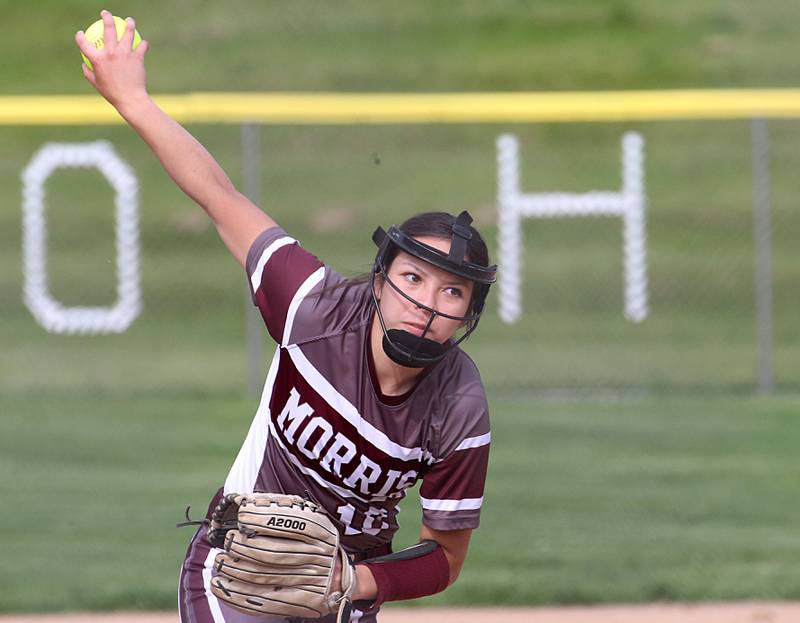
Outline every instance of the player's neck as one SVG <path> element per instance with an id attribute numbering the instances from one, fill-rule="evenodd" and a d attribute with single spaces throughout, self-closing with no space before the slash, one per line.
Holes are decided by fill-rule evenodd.
<path id="1" fill-rule="evenodd" d="M 395 363 L 387 356 L 383 349 L 383 332 L 377 317 L 373 316 L 370 338 L 370 342 L 376 376 L 382 394 L 389 396 L 401 395 L 412 389 L 418 376 L 423 372 L 423 368 L 409 368 Z"/>

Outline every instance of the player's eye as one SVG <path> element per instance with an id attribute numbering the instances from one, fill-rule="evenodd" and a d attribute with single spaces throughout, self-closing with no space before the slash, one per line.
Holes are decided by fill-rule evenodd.
<path id="1" fill-rule="evenodd" d="M 410 272 L 406 272 L 401 276 L 409 283 L 416 284 L 421 281 L 420 277 L 416 273 Z"/>
<path id="2" fill-rule="evenodd" d="M 453 297 L 456 298 L 462 298 L 463 294 L 463 292 L 460 288 L 454 287 L 449 287 L 445 289 L 445 291 L 448 295 Z"/>

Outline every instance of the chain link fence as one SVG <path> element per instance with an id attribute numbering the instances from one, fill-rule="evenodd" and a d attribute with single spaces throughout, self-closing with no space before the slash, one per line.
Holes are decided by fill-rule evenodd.
<path id="1" fill-rule="evenodd" d="M 800 384 L 800 323 L 797 318 L 800 253 L 794 240 L 800 232 L 796 173 L 800 126 L 793 121 L 709 121 L 615 123 L 362 126 L 189 125 L 228 171 L 236 184 L 312 251 L 346 275 L 368 270 L 374 253 L 369 237 L 375 226 L 393 224 L 420 210 L 471 211 L 497 259 L 499 254 L 498 137 L 509 134 L 517 140 L 519 188 L 522 193 L 620 192 L 623 187 L 620 140 L 633 131 L 642 140 L 643 250 L 647 313 L 635 319 L 626 313 L 625 238 L 622 219 L 589 215 L 520 219 L 519 316 L 512 324 L 501 319 L 501 288 L 495 288 L 481 326 L 466 345 L 490 387 L 538 392 L 625 391 L 731 392 L 794 391 Z M 0 283 L 0 392 L 244 392 L 260 384 L 271 348 L 248 320 L 244 278 L 201 210 L 175 189 L 145 146 L 125 127 L 2 128 Z M 23 171 L 45 143 L 107 140 L 138 181 L 138 229 L 142 310 L 125 331 L 103 335 L 64 335 L 48 331 L 26 305 L 23 253 Z M 47 256 L 42 266 L 51 297 L 65 307 L 113 306 L 117 300 L 119 266 L 115 241 L 115 191 L 97 169 L 56 168 L 41 182 Z"/>

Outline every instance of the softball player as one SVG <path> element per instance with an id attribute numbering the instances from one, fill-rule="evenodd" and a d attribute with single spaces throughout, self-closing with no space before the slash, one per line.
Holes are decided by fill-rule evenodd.
<path id="1" fill-rule="evenodd" d="M 356 563 L 357 586 L 352 621 L 373 622 L 383 601 L 410 599 L 442 591 L 456 580 L 465 559 L 472 530 L 478 527 L 491 435 L 485 394 L 476 366 L 457 345 L 476 328 L 496 268 L 489 265 L 487 249 L 466 211 L 457 217 L 442 213 L 419 214 L 397 227 L 376 230 L 373 239 L 378 248 L 371 279 L 346 280 L 305 249 L 235 188 L 219 165 L 189 133 L 157 107 L 147 94 L 144 64 L 147 41 L 131 51 L 134 23 L 129 17 L 125 36 L 117 44 L 111 15 L 104 10 L 106 48 L 97 51 L 79 31 L 75 41 L 94 66 L 94 72 L 83 66 L 84 75 L 147 143 L 177 185 L 206 211 L 232 255 L 246 269 L 254 301 L 276 346 L 256 416 L 225 481 L 208 506 L 212 510 L 223 493 L 263 491 L 301 494 L 319 502 L 338 525 L 343 545 Z M 206 526 L 201 526 L 189 545 L 180 579 L 180 616 L 184 623 L 276 623 L 282 619 L 244 615 L 219 602 L 209 590 L 216 551 L 206 539 Z M 410 548 L 391 562 L 357 564 L 366 559 L 389 553 L 397 524 L 397 505 L 408 489 L 421 479 L 421 547 Z"/>

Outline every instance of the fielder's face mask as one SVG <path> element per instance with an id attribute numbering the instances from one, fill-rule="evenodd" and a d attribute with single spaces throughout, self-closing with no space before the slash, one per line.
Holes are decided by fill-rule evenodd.
<path id="1" fill-rule="evenodd" d="M 372 273 L 372 297 L 384 335 L 382 343 L 384 351 L 391 360 L 400 365 L 414 368 L 425 367 L 440 361 L 450 349 L 459 344 L 475 330 L 483 310 L 490 285 L 496 281 L 496 266 L 485 267 L 466 261 L 467 243 L 472 237 L 471 216 L 464 210 L 453 223 L 450 249 L 448 255 L 419 241 L 392 225 L 387 232 L 377 227 L 372 237 L 378 249 Z M 474 283 L 471 301 L 465 316 L 448 315 L 416 301 L 389 279 L 387 266 L 397 254 L 399 249 L 410 255 L 451 273 L 467 279 Z M 375 291 L 375 278 L 376 274 L 381 274 L 384 283 L 417 307 L 430 313 L 430 317 L 421 335 L 415 335 L 402 329 L 387 329 Z M 433 321 L 437 316 L 460 321 L 466 330 L 457 340 L 450 340 L 445 344 L 426 338 Z"/>

